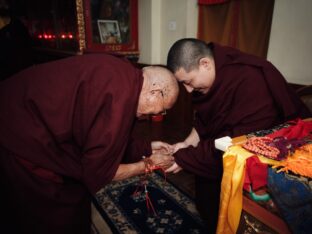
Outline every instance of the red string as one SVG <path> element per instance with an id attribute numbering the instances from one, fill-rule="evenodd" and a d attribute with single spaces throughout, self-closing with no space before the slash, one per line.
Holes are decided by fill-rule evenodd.
<path id="1" fill-rule="evenodd" d="M 140 183 L 136 188 L 132 196 L 138 196 L 143 192 L 143 188 L 144 188 L 146 204 L 147 209 L 148 213 L 154 212 L 153 213 L 156 217 L 157 215 L 157 213 L 154 207 L 150 198 L 149 193 L 147 188 L 148 180 L 148 176 L 152 174 L 153 171 L 159 170 L 163 172 L 164 178 L 166 182 L 166 175 L 165 171 L 162 167 L 153 165 L 154 166 L 147 167 L 149 168 L 145 170 L 145 174 L 140 178 Z"/>
<path id="2" fill-rule="evenodd" d="M 155 210 L 151 200 L 149 196 L 149 193 L 146 187 L 145 188 L 145 196 L 147 209 L 150 214 L 151 209 L 152 210 L 154 215 L 157 216 L 157 214 Z"/>

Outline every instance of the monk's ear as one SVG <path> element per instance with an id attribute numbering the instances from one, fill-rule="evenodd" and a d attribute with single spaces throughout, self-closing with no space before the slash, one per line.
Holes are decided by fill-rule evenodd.
<path id="1" fill-rule="evenodd" d="M 199 66 L 200 66 L 207 69 L 208 67 L 209 69 L 211 65 L 211 61 L 208 57 L 204 57 L 200 59 L 199 62 Z"/>

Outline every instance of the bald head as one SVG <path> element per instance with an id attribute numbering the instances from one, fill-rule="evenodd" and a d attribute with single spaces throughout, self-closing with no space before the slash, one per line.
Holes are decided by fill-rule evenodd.
<path id="1" fill-rule="evenodd" d="M 143 68 L 143 72 L 145 87 L 142 87 L 147 89 L 150 91 L 160 89 L 163 93 L 164 98 L 165 102 L 169 107 L 170 108 L 175 102 L 177 98 L 179 90 L 178 84 L 176 79 L 172 73 L 167 69 L 163 67 L 157 66 L 150 66 Z"/>
<path id="2" fill-rule="evenodd" d="M 163 67 L 159 66 L 149 66 L 143 68 L 143 75 L 144 79 L 139 101 L 138 112 L 140 114 L 156 114 L 166 109 L 170 109 L 174 104 L 177 99 L 179 91 L 179 87 L 176 79 L 172 73 L 167 69 Z"/>

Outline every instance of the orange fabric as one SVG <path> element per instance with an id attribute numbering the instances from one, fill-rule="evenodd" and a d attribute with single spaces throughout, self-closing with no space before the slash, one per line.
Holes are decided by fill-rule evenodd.
<path id="1" fill-rule="evenodd" d="M 198 34 L 198 38 L 203 40 L 207 42 L 216 42 L 223 45 L 229 45 L 228 39 L 231 28 L 232 9 L 231 8 L 232 5 L 229 3 L 221 4 L 209 6 L 199 6 Z"/>
<path id="2" fill-rule="evenodd" d="M 249 152 L 241 147 L 239 146 L 232 146 L 227 150 L 223 156 L 223 167 L 224 167 L 222 180 L 221 187 L 219 215 L 218 219 L 217 234 L 225 234 L 223 233 L 231 234 L 235 234 L 237 230 L 239 223 L 241 214 L 243 197 L 242 190 L 243 192 L 243 185 L 244 179 L 246 158 L 247 159 L 255 154 Z"/>
<path id="3" fill-rule="evenodd" d="M 198 38 L 207 42 L 216 42 L 220 44 L 235 47 L 245 52 L 253 54 L 261 57 L 266 58 L 271 28 L 272 17 L 273 13 L 274 1 L 270 0 L 238 0 L 234 1 L 228 1 L 222 4 L 206 5 L 199 5 L 198 36 Z"/>
<path id="4" fill-rule="evenodd" d="M 285 172 L 291 171 L 302 176 L 312 178 L 312 144 L 307 144 L 297 149 L 294 153 L 294 154 L 287 157 L 286 160 L 280 162 L 276 165 L 273 167 L 283 167 L 277 172 L 283 171 L 287 171 Z"/>

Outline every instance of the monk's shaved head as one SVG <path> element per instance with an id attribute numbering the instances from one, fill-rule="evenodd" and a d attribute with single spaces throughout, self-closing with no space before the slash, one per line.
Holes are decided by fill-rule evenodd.
<path id="1" fill-rule="evenodd" d="M 167 62 L 167 66 L 174 74 L 182 67 L 187 73 L 194 69 L 198 68 L 200 59 L 204 57 L 208 57 L 213 58 L 213 54 L 211 50 L 204 41 L 198 39 L 190 38 L 185 38 L 177 41 L 173 44 L 168 53 Z"/>
<path id="2" fill-rule="evenodd" d="M 157 66 L 149 66 L 144 68 L 143 69 L 143 75 L 146 82 L 147 87 L 146 88 L 150 90 L 154 90 L 158 89 L 162 90 L 166 104 L 167 104 L 171 107 L 175 102 L 178 96 L 179 89 L 177 81 L 173 74 L 167 69 L 163 67 Z"/>
<path id="3" fill-rule="evenodd" d="M 164 67 L 158 66 L 149 66 L 143 68 L 143 76 L 144 78 L 142 90 L 140 96 L 138 109 L 140 113 L 150 112 L 146 110 L 151 110 L 151 107 L 160 105 L 159 103 L 160 101 L 164 109 L 168 109 L 172 107 L 176 101 L 179 93 L 179 87 L 176 79 L 174 75 L 169 70 Z M 161 98 L 154 99 L 152 93 L 158 91 L 159 91 L 163 97 Z M 155 114 L 158 111 L 151 111 Z"/>

